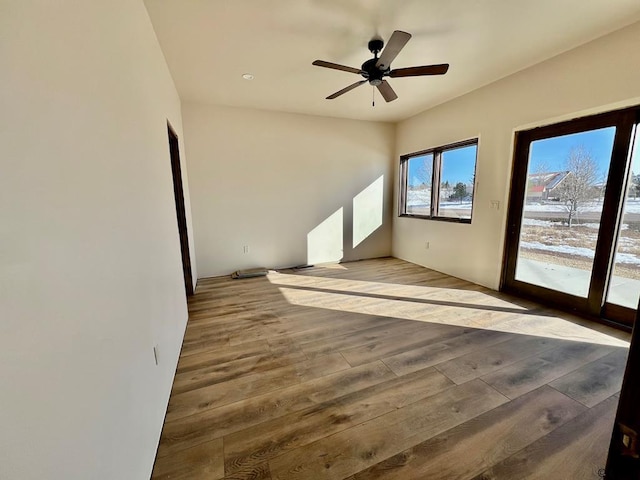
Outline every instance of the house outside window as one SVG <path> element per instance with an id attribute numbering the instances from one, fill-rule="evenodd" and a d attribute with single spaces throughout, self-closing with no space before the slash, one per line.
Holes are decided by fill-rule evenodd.
<path id="1" fill-rule="evenodd" d="M 534 173 L 529 175 L 528 180 L 528 184 L 526 196 L 529 203 L 533 202 L 560 201 L 561 197 L 561 185 L 571 174 L 570 170 L 557 172 Z"/>

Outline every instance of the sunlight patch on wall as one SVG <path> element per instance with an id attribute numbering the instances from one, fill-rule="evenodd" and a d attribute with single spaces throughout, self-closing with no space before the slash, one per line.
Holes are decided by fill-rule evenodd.
<path id="1" fill-rule="evenodd" d="M 363 241 L 382 225 L 383 219 L 384 191 L 384 176 L 382 175 L 356 196 L 353 200 L 353 246 L 354 248 Z"/>
<path id="2" fill-rule="evenodd" d="M 343 257 L 343 209 L 342 207 L 335 212 L 307 234 L 307 264 L 312 265 L 318 263 L 335 262 L 340 261 Z"/>

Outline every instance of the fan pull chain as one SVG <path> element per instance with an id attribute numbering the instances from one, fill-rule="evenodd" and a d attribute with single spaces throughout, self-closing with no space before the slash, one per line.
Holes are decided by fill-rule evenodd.
<path id="1" fill-rule="evenodd" d="M 372 107 L 375 107 L 375 87 L 372 87 Z"/>

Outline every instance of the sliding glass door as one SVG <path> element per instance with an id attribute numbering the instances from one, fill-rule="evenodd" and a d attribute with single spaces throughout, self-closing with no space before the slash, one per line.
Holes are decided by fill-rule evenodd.
<path id="1" fill-rule="evenodd" d="M 509 212 L 503 286 L 503 290 L 594 316 L 604 316 L 617 322 L 631 323 L 640 295 L 640 160 L 634 150 L 636 126 L 639 118 L 638 109 L 627 109 L 517 133 Z"/>
<path id="2" fill-rule="evenodd" d="M 611 311 L 613 306 L 636 310 L 640 299 L 640 136 L 637 123 L 635 129 L 635 139 L 630 155 L 630 167 L 627 175 L 625 192 L 622 201 L 622 213 L 619 227 L 608 290 L 606 307 Z"/>
<path id="3" fill-rule="evenodd" d="M 517 256 L 515 278 L 520 281 L 585 298 L 588 296 L 597 239 L 601 224 L 602 208 L 616 127 L 608 127 L 600 129 L 531 141 L 525 194 Z"/>

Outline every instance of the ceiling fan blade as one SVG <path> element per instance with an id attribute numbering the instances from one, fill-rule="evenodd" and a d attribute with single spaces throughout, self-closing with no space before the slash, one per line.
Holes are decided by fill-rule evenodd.
<path id="1" fill-rule="evenodd" d="M 320 60 L 317 60 L 312 63 L 313 65 L 328 68 L 344 71 L 357 74 L 361 74 L 361 70 L 355 68 L 333 63 Z"/>
<path id="2" fill-rule="evenodd" d="M 445 74 L 448 70 L 450 64 L 437 64 L 439 65 L 420 66 L 396 69 L 390 71 L 389 76 L 393 78 L 398 77 L 423 76 L 430 75 L 441 75 Z"/>
<path id="3" fill-rule="evenodd" d="M 395 92 L 392 88 L 390 84 L 384 79 L 381 84 L 377 85 L 379 91 L 385 100 L 386 102 L 390 102 L 398 98 L 397 94 Z"/>
<path id="4" fill-rule="evenodd" d="M 367 82 L 367 80 L 361 80 L 342 89 L 327 97 L 325 98 L 328 99 L 334 99 L 341 95 L 350 91 L 363 84 Z"/>
<path id="5" fill-rule="evenodd" d="M 412 34 L 397 30 L 393 32 L 393 33 L 382 53 L 376 63 L 377 67 L 384 70 L 389 67 L 392 62 L 410 39 Z"/>

